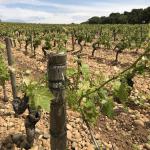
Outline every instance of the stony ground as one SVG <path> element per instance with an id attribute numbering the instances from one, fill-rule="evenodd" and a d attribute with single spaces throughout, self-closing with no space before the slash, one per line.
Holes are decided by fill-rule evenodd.
<path id="1" fill-rule="evenodd" d="M 135 84 L 133 92 L 131 96 L 135 101 L 140 100 L 143 102 L 141 105 L 132 105 L 125 109 L 124 109 L 122 105 L 116 103 L 115 108 L 115 115 L 113 119 L 110 119 L 105 116 L 101 115 L 96 125 L 92 129 L 93 134 L 95 138 L 101 147 L 102 150 L 108 149 L 109 150 L 150 150 L 150 97 L 147 96 L 150 92 L 150 80 L 149 76 L 142 77 L 138 75 L 135 79 Z M 116 66 L 112 65 L 116 54 L 112 51 L 106 51 L 100 50 L 96 52 L 95 57 L 90 57 L 91 49 L 88 44 L 84 49 L 82 61 L 90 66 L 91 72 L 98 71 L 102 72 L 105 76 L 109 77 L 119 72 L 131 64 L 138 56 L 142 52 L 136 53 L 127 51 L 120 55 L 119 59 L 120 63 Z M 0 96 L 1 94 L 0 103 L 0 150 L 2 150 L 5 148 L 1 148 L 1 143 L 6 141 L 6 150 L 9 149 L 9 135 L 18 133 L 25 134 L 24 121 L 27 113 L 15 118 L 11 103 L 12 99 L 10 83 L 8 81 L 7 86 L 7 91 L 9 98 L 9 102 L 5 103 L 2 100 L 2 91 L 0 88 Z M 68 150 L 94 150 L 94 146 L 89 131 L 78 113 L 67 109 L 67 126 Z M 36 58 L 31 58 L 23 54 L 24 49 L 18 50 L 15 48 L 13 48 L 13 55 L 15 59 L 16 65 L 15 63 L 18 85 L 21 81 L 21 73 L 25 72 L 27 69 L 32 71 L 31 74 L 34 78 L 38 78 L 43 75 L 46 71 L 46 62 L 42 61 L 42 53 L 39 47 L 38 54 Z M 38 123 L 36 129 L 36 137 L 35 141 L 34 146 L 31 150 L 50 150 L 50 135 L 48 134 L 49 126 L 49 113 L 43 113 L 42 118 Z M 70 52 L 68 55 L 68 66 L 74 67 L 73 57 Z M 14 149 L 19 149 L 15 147 Z"/>

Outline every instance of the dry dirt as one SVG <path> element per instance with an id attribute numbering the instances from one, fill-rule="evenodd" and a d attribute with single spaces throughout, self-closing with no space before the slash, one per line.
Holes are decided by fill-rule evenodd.
<path id="1" fill-rule="evenodd" d="M 146 150 L 150 150 L 150 145 L 146 143 L 150 143 L 150 99 L 148 99 L 148 95 L 150 92 L 150 80 L 149 76 L 142 77 L 138 76 L 134 79 L 135 83 L 133 91 L 133 97 L 136 99 L 140 99 L 144 101 L 143 105 L 132 105 L 125 109 L 124 109 L 122 105 L 116 103 L 115 112 L 116 112 L 114 118 L 110 119 L 102 115 L 100 117 L 96 125 L 93 129 L 94 134 L 98 142 L 106 148 L 101 149 L 120 150 L 139 150 L 137 149 Z M 89 65 L 91 72 L 99 71 L 107 77 L 110 77 L 116 74 L 130 65 L 136 60 L 142 51 L 135 53 L 131 51 L 127 51 L 123 53 L 119 56 L 119 61 L 120 63 L 116 66 L 112 65 L 116 54 L 111 50 L 99 50 L 95 52 L 95 57 L 91 57 L 91 48 L 88 44 L 84 49 L 82 59 L 83 62 Z M 0 98 L 0 141 L 6 140 L 4 139 L 11 134 L 18 133 L 25 133 L 24 124 L 24 120 L 26 113 L 18 118 L 14 114 L 11 103 L 12 99 L 10 84 L 8 81 L 7 86 L 7 91 L 9 98 L 9 102 L 5 103 Z M 21 74 L 27 70 L 31 70 L 33 72 L 31 74 L 33 78 L 37 79 L 41 77 L 46 71 L 46 63 L 43 59 L 43 55 L 41 49 L 38 49 L 38 53 L 36 58 L 32 58 L 28 55 L 23 55 L 24 48 L 17 50 L 17 48 L 13 48 L 13 55 L 15 60 L 15 64 L 17 80 L 18 85 L 21 81 Z M 49 150 L 50 139 L 46 137 L 47 138 L 42 138 L 42 134 L 48 133 L 49 127 L 49 119 L 48 113 L 44 113 L 41 120 L 37 125 L 37 138 L 34 145 L 34 150 L 38 149 L 43 150 L 41 149 Z M 89 146 L 85 144 L 85 149 L 84 146 L 77 148 L 79 143 L 82 143 L 82 141 L 76 142 L 77 146 L 75 147 L 69 146 L 69 150 L 73 149 L 77 150 L 83 149 L 92 150 L 92 143 L 89 139 Z M 73 67 L 76 65 L 72 62 L 74 57 L 69 51 L 67 63 L 68 63 L 68 67 Z M 72 117 L 71 111 L 68 111 L 68 118 Z M 72 139 L 68 138 L 69 142 L 73 144 Z M 71 125 L 74 130 L 76 130 L 76 126 Z M 79 134 L 83 134 L 80 131 L 80 127 L 78 127 Z M 67 49 L 71 50 L 70 43 Z M 0 88 L 0 93 L 2 98 L 2 93 Z M 73 124 L 80 123 L 80 121 Z M 90 135 L 83 135 L 88 137 Z M 76 121 L 75 115 L 73 115 Z M 78 49 L 78 46 L 75 48 Z"/>

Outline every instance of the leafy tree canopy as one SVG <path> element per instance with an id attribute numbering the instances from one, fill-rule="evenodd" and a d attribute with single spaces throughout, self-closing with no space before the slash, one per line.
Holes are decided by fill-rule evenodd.
<path id="1" fill-rule="evenodd" d="M 95 16 L 89 19 L 87 19 L 89 20 L 83 23 L 84 24 L 136 24 L 149 23 L 150 21 L 150 7 L 143 9 L 132 9 L 132 11 L 130 12 L 125 11 L 123 14 L 117 13 L 112 13 L 107 17 L 103 16 L 101 17 Z"/>

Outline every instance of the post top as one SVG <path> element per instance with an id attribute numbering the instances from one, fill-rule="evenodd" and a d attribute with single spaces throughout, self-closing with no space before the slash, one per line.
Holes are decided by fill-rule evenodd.
<path id="1" fill-rule="evenodd" d="M 47 54 L 48 58 L 48 65 L 66 65 L 66 62 L 67 56 L 64 52 L 63 54 L 61 53 L 49 53 Z"/>

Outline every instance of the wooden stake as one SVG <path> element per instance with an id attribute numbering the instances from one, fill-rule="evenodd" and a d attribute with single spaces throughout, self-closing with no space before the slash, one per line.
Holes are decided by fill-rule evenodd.
<path id="1" fill-rule="evenodd" d="M 50 110 L 51 108 L 50 117 L 50 125 L 51 143 L 50 141 L 51 146 L 51 150 L 66 150 L 66 144 L 67 140 L 66 131 L 66 105 L 64 96 L 65 86 L 65 80 L 66 62 L 66 55 L 58 54 L 48 54 L 48 67 L 47 65 L 48 72 L 48 76 L 49 88 L 53 94 L 54 96 L 54 98 L 51 103 Z"/>
<path id="2" fill-rule="evenodd" d="M 11 67 L 13 67 L 13 63 L 14 63 L 12 55 L 11 46 L 12 48 L 11 39 L 7 37 L 6 36 L 5 40 L 7 52 L 8 61 L 8 65 Z M 10 75 L 12 88 L 13 98 L 15 99 L 17 96 L 16 83 L 16 79 L 15 74 L 11 69 L 10 71 Z"/>

